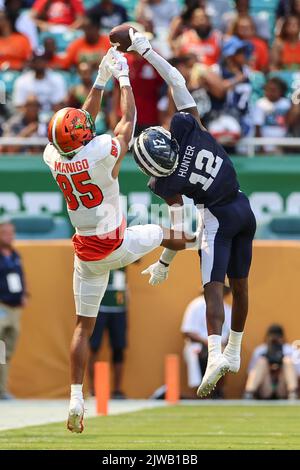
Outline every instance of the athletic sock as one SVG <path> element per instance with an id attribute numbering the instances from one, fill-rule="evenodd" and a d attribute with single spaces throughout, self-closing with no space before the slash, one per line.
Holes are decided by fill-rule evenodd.
<path id="1" fill-rule="evenodd" d="M 208 338 L 208 357 L 210 360 L 217 356 L 221 355 L 222 350 L 221 349 L 222 341 L 222 337 L 219 335 L 209 335 Z"/>
<path id="2" fill-rule="evenodd" d="M 238 332 L 231 330 L 230 329 L 230 333 L 228 343 L 226 347 L 226 354 L 233 356 L 240 356 L 241 350 L 241 345 L 243 334 L 243 332 Z"/>
<path id="3" fill-rule="evenodd" d="M 83 385 L 81 384 L 71 384 L 71 399 L 76 399 L 83 400 L 83 391 L 82 393 Z"/>

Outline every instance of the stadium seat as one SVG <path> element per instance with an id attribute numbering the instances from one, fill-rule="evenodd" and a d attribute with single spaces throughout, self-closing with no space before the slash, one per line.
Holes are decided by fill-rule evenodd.
<path id="1" fill-rule="evenodd" d="M 4 84 L 6 93 L 9 95 L 11 94 L 13 90 L 13 86 L 16 79 L 20 76 L 20 72 L 18 71 L 8 70 L 6 71 L 1 71 L 0 74 L 0 82 L 2 82 Z"/>
<path id="2" fill-rule="evenodd" d="M 80 30 L 73 31 L 69 30 L 70 31 L 60 32 L 52 32 L 48 31 L 44 32 L 41 32 L 39 37 L 40 41 L 40 45 L 42 46 L 45 39 L 49 37 L 53 38 L 55 40 L 58 52 L 65 52 L 66 49 L 70 43 L 79 37 L 83 35 L 83 32 Z"/>
<path id="3" fill-rule="evenodd" d="M 115 3 L 117 3 L 121 5 L 126 8 L 127 12 L 128 15 L 130 20 L 134 20 L 135 18 L 135 11 L 136 5 L 138 2 L 138 0 L 115 0 Z"/>
<path id="4" fill-rule="evenodd" d="M 275 24 L 276 20 L 276 10 L 278 3 L 279 0 L 250 0 L 250 10 L 251 14 L 265 19 L 267 18 L 269 21 L 271 36 L 272 34 L 271 42 L 273 41 L 274 29 Z"/>
<path id="5" fill-rule="evenodd" d="M 263 96 L 264 86 L 266 81 L 265 76 L 262 72 L 257 71 L 255 72 L 251 72 L 250 76 L 251 86 L 252 84 L 251 102 L 254 103 L 260 98 Z"/>
<path id="6" fill-rule="evenodd" d="M 300 216 L 286 216 L 282 215 L 273 217 L 269 222 L 260 225 L 257 230 L 256 237 L 258 239 L 277 239 L 296 240 L 300 239 Z"/>
<path id="7" fill-rule="evenodd" d="M 57 216 L 55 217 L 49 214 L 42 214 L 36 215 L 24 213 L 13 214 L 10 219 L 15 226 L 17 239 L 61 239 L 70 238 L 71 234 L 71 228 L 66 218 Z"/>

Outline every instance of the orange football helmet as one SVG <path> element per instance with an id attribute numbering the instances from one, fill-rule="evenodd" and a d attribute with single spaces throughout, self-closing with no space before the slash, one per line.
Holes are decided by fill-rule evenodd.
<path id="1" fill-rule="evenodd" d="M 49 123 L 48 132 L 48 138 L 62 156 L 71 158 L 84 146 L 96 136 L 95 124 L 90 114 L 85 110 L 70 107 L 66 107 L 56 112 Z"/>

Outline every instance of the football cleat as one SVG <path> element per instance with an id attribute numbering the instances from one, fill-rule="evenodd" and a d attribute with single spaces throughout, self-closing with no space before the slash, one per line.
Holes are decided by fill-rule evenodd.
<path id="1" fill-rule="evenodd" d="M 70 403 L 68 419 L 67 425 L 67 429 L 74 433 L 82 433 L 84 429 L 83 421 L 84 413 L 84 404 L 83 400 L 76 399 L 76 400 L 72 399 Z"/>
<path id="2" fill-rule="evenodd" d="M 197 396 L 202 398 L 208 395 L 212 392 L 220 378 L 226 374 L 230 370 L 230 366 L 226 358 L 222 355 L 218 355 L 217 357 L 210 360 L 208 359 L 207 367 L 204 376 L 200 385 L 197 391 Z"/>
<path id="3" fill-rule="evenodd" d="M 230 368 L 230 370 L 229 371 L 233 373 L 238 373 L 240 366 L 241 360 L 240 355 L 233 355 L 227 352 L 225 347 L 225 349 L 223 353 L 223 355 L 227 360 L 229 364 Z"/>

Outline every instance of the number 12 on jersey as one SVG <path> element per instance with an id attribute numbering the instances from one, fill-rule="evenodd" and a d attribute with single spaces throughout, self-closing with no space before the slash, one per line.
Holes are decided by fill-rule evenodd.
<path id="1" fill-rule="evenodd" d="M 202 149 L 197 155 L 195 163 L 196 169 L 200 170 L 201 172 L 204 168 L 204 172 L 211 176 L 207 177 L 197 173 L 192 172 L 189 179 L 190 183 L 195 184 L 199 183 L 203 185 L 202 186 L 203 191 L 205 191 L 210 187 L 218 173 L 221 167 L 223 160 L 218 156 L 215 157 L 212 152 L 208 151 L 209 150 Z M 204 162 L 204 160 L 205 159 L 208 161 Z"/>
<path id="2" fill-rule="evenodd" d="M 100 188 L 96 185 L 90 182 L 91 180 L 90 174 L 86 171 L 81 172 L 73 174 L 69 176 L 62 174 L 57 174 L 56 181 L 64 195 L 66 201 L 68 206 L 69 210 L 75 211 L 79 208 L 80 202 L 84 205 L 83 206 L 89 209 L 98 206 L 102 203 L 103 199 L 103 194 Z M 75 191 L 80 194 L 81 195 L 75 194 Z"/>

